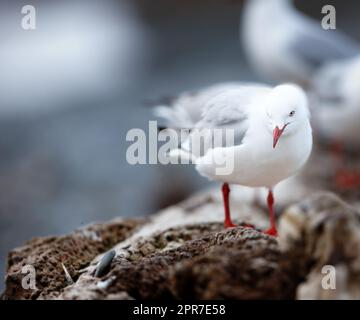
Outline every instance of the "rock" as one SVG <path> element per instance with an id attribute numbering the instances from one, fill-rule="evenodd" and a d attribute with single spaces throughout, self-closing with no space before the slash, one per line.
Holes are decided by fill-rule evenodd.
<path id="1" fill-rule="evenodd" d="M 302 269 L 307 274 L 306 280 L 297 288 L 297 299 L 360 299 L 360 214 L 358 210 L 348 205 L 332 193 L 324 192 L 315 195 L 286 210 L 280 222 L 280 248 L 285 251 L 291 253 L 294 268 Z M 334 272 L 334 280 L 335 288 L 330 287 L 330 280 L 326 281 L 331 272 Z"/>
<path id="2" fill-rule="evenodd" d="M 250 299 L 270 297 L 275 298 L 294 298 L 296 286 L 288 276 L 280 271 L 279 264 L 282 256 L 275 239 L 258 231 L 240 227 L 228 230 L 216 231 L 223 229 L 222 224 L 209 223 L 171 229 L 142 240 L 126 252 L 119 252 L 113 263 L 115 267 L 100 282 L 89 277 L 90 272 L 81 276 L 76 285 L 67 287 L 60 298 L 66 298 L 79 296 L 81 290 L 87 287 L 89 292 L 98 292 L 97 298 L 105 298 L 109 294 L 115 294 L 119 292 L 126 292 L 134 298 L 149 299 L 199 298 L 203 299 L 216 298 L 231 298 Z M 149 243 L 158 243 L 154 251 L 142 254 L 141 249 Z M 170 239 L 185 240 L 183 245 L 175 246 L 169 246 Z M 100 292 L 99 284 L 106 292 Z M 255 278 L 257 285 L 253 287 Z M 105 281 L 108 285 L 102 286 Z"/>
<path id="3" fill-rule="evenodd" d="M 239 228 L 217 234 L 215 238 L 219 239 L 216 244 L 207 250 L 204 254 L 177 264 L 170 279 L 174 282 L 172 291 L 176 298 L 211 299 L 227 298 L 232 299 L 292 299 L 295 295 L 296 283 L 280 270 L 282 256 L 276 239 L 265 235 L 259 231 L 240 228 Z"/>
<path id="4" fill-rule="evenodd" d="M 36 238 L 29 241 L 22 247 L 15 249 L 9 253 L 7 262 L 6 287 L 3 297 L 5 299 L 20 299 L 55 298 L 61 289 L 68 285 L 68 280 L 63 268 L 62 264 L 66 267 L 72 279 L 76 280 L 79 276 L 81 269 L 85 268 L 97 255 L 113 246 L 118 242 L 124 240 L 139 227 L 144 221 L 126 220 L 117 219 L 108 223 L 91 225 L 78 230 L 69 235 L 58 237 L 52 237 Z M 22 280 L 28 274 L 22 269 L 25 266 L 33 266 L 36 272 L 36 289 L 24 289 L 22 285 Z"/>
<path id="5" fill-rule="evenodd" d="M 279 239 L 265 235 L 259 230 L 268 227 L 267 216 L 260 207 L 252 203 L 233 198 L 232 204 L 235 220 L 240 226 L 236 228 L 224 230 L 222 222 L 222 204 L 217 192 L 210 191 L 195 196 L 184 202 L 164 210 L 145 221 L 119 220 L 86 228 L 64 237 L 43 238 L 31 241 L 24 246 L 11 252 L 9 256 L 9 265 L 4 298 L 9 299 L 181 299 L 189 298 L 204 299 L 268 299 L 351 298 L 358 297 L 360 261 L 359 212 L 331 193 L 320 193 L 286 209 L 280 218 Z M 36 290 L 26 290 L 21 288 L 21 267 L 25 264 L 33 264 L 37 272 Z M 333 265 L 337 273 L 337 290 L 324 290 L 321 286 L 324 275 L 321 271 L 324 265 Z M 94 275 L 103 259 L 108 260 L 109 249 L 113 257 L 107 272 Z M 65 264 L 74 283 L 69 285 L 60 263 Z M 257 229 L 242 228 L 242 223 L 253 223 Z M 61 257 L 67 254 L 67 261 Z"/>

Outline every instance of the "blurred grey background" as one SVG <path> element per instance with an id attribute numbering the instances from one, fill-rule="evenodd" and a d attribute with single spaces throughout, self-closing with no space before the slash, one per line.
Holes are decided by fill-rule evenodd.
<path id="1" fill-rule="evenodd" d="M 119 216 L 138 216 L 150 214 L 161 208 L 184 198 L 193 191 L 207 185 L 207 181 L 195 175 L 191 167 L 148 165 L 131 166 L 126 162 L 125 153 L 129 144 L 125 138 L 128 130 L 134 128 L 146 129 L 152 116 L 149 102 L 221 81 L 244 80 L 260 80 L 251 71 L 244 57 L 239 39 L 239 20 L 242 1 L 202 0 L 169 0 L 27 1 L 1 0 L 0 5 L 0 265 L 0 276 L 3 277 L 7 252 L 32 237 L 66 233 L 89 222 L 106 220 Z M 359 36 L 359 28 L 355 28 L 359 12 L 359 1 L 325 1 L 304 0 L 296 2 L 299 8 L 320 21 L 322 4 L 336 5 L 338 28 L 354 36 Z M 36 30 L 26 31 L 21 28 L 21 7 L 27 3 L 36 8 Z"/>

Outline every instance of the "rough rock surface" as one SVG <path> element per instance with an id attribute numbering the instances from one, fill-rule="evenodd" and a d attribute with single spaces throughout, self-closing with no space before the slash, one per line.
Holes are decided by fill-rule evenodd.
<path id="1" fill-rule="evenodd" d="M 235 220 L 240 226 L 233 229 L 224 230 L 220 220 L 222 216 L 222 205 L 217 192 L 207 192 L 192 198 L 185 202 L 162 211 L 147 221 L 117 221 L 92 226 L 63 237 L 41 238 L 30 241 L 23 247 L 16 249 L 9 254 L 6 288 L 3 299 L 125 299 L 152 298 L 175 299 L 189 298 L 212 299 L 226 298 L 237 299 L 295 299 L 360 298 L 360 213 L 353 207 L 349 206 L 332 193 L 319 193 L 287 208 L 279 219 L 280 235 L 278 239 L 265 235 L 258 230 L 267 227 L 267 217 L 262 207 L 252 202 L 234 198 L 232 203 Z M 33 264 L 37 272 L 35 290 L 26 290 L 21 288 L 21 267 L 25 264 Z M 324 290 L 321 285 L 324 274 L 322 270 L 325 265 L 333 265 L 337 271 L 336 289 Z M 111 247 L 117 253 L 110 263 L 108 272 L 99 278 L 94 276 L 100 260 Z M 61 262 L 65 264 L 74 283 L 67 281 Z M 245 228 L 240 225 L 245 222 L 254 224 L 256 229 Z"/>
<path id="2" fill-rule="evenodd" d="M 316 196 L 304 201 L 299 205 L 291 207 L 284 213 L 280 222 L 281 233 L 280 238 L 280 245 L 282 250 L 290 253 L 295 257 L 307 257 L 303 262 L 311 264 L 306 281 L 301 284 L 297 291 L 297 298 L 302 299 L 360 299 L 360 214 L 358 210 L 348 205 L 332 193 L 322 193 Z M 325 277 L 331 270 L 335 271 L 335 289 L 324 290 L 323 283 Z M 330 284 L 325 281 L 325 287 Z"/>
<path id="3" fill-rule="evenodd" d="M 15 249 L 9 253 L 7 262 L 6 289 L 3 295 L 5 298 L 16 299 L 24 299 L 49 298 L 54 297 L 67 285 L 68 281 L 66 278 L 63 266 L 63 264 L 72 279 L 76 280 L 79 276 L 78 272 L 89 264 L 96 256 L 128 237 L 144 221 L 124 221 L 119 219 L 108 223 L 91 225 L 80 229 L 69 235 L 58 237 L 53 237 L 35 238 L 29 241 L 22 247 Z M 36 290 L 23 289 L 22 280 L 27 273 L 22 267 L 30 265 L 34 267 L 36 272 Z"/>

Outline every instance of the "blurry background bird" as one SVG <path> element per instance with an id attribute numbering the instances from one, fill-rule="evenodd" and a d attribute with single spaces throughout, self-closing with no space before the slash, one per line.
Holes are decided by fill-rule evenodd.
<path id="1" fill-rule="evenodd" d="M 314 113 L 321 138 L 331 139 L 337 137 L 338 140 L 343 142 L 346 147 L 360 148 L 360 139 L 355 139 L 360 136 L 360 127 L 359 123 L 360 115 L 360 55 L 354 58 L 332 62 L 324 65 L 315 75 L 312 81 L 312 90 L 316 95 Z"/>
<path id="2" fill-rule="evenodd" d="M 302 84 L 308 84 L 314 72 L 326 62 L 352 57 L 360 53 L 360 45 L 350 37 L 337 30 L 327 30 L 323 29 L 320 21 L 311 18 L 302 13 L 296 8 L 294 0 L 246 0 L 245 4 L 241 26 L 242 39 L 247 57 L 258 74 L 268 80 L 279 81 L 290 81 Z"/>
<path id="3" fill-rule="evenodd" d="M 34 5 L 37 14 L 34 16 L 36 30 L 23 30 L 20 23 L 23 16 L 21 12 L 22 5 L 16 1 L 1 5 L 0 16 L 0 35 L 2 43 L 0 53 L 0 95 L 1 99 L 0 116 L 9 117 L 29 115 L 50 112 L 55 109 L 70 108 L 76 105 L 91 104 L 95 98 L 99 103 L 115 92 L 121 92 L 134 80 L 141 70 L 141 65 L 144 60 L 141 52 L 147 48 L 146 32 L 136 15 L 134 6 L 128 1 L 118 1 L 106 0 L 104 4 L 97 0 L 88 2 L 83 0 L 73 1 L 65 0 L 58 4 L 38 0 Z"/>
<path id="4" fill-rule="evenodd" d="M 337 61 L 326 64 L 315 74 L 311 82 L 311 92 L 313 99 L 313 113 L 315 126 L 317 130 L 318 140 L 328 146 L 333 160 L 334 168 L 334 181 L 337 186 L 342 189 L 357 189 L 360 185 L 360 170 L 348 166 L 346 157 L 351 158 L 359 155 L 360 147 L 360 127 L 359 123 L 360 115 L 360 55 L 356 57 Z"/>

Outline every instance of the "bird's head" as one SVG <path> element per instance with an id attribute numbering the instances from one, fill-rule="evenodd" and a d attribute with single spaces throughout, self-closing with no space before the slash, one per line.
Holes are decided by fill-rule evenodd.
<path id="1" fill-rule="evenodd" d="M 303 89 L 295 85 L 289 84 L 284 84 L 276 87 L 270 92 L 265 104 L 265 116 L 268 129 L 273 137 L 273 148 L 276 147 L 281 137 L 288 136 L 294 133 L 309 120 L 310 115 L 308 107 L 308 103 L 306 95 Z"/>

